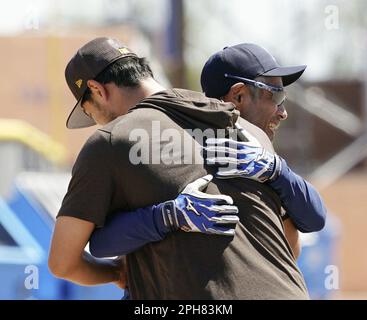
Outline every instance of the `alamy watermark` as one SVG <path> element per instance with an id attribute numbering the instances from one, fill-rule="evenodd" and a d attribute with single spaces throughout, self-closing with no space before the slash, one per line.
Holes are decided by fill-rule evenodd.
<path id="1" fill-rule="evenodd" d="M 324 285 L 325 289 L 330 290 L 339 290 L 340 286 L 339 285 L 339 270 L 337 266 L 333 265 L 327 265 L 324 270 L 324 272 L 326 276 L 324 281 Z"/>
<path id="2" fill-rule="evenodd" d="M 26 289 L 31 290 L 35 290 L 39 289 L 39 269 L 37 266 L 33 265 L 27 265 L 25 268 L 24 273 L 27 275 L 24 281 L 24 285 Z"/>
<path id="3" fill-rule="evenodd" d="M 326 6 L 324 11 L 326 15 L 324 23 L 326 29 L 329 30 L 335 30 L 339 29 L 339 10 L 338 6 L 334 5 L 330 5 Z"/>
<path id="4" fill-rule="evenodd" d="M 229 138 L 233 140 L 237 140 L 237 129 L 219 129 L 215 130 L 210 128 L 204 130 L 198 129 L 175 129 L 171 128 L 161 130 L 160 121 L 153 121 L 150 130 L 139 128 L 132 130 L 129 135 L 129 141 L 133 142 L 129 151 L 129 160 L 133 165 L 144 164 L 163 164 L 167 165 L 190 164 L 204 164 L 204 158 L 225 157 L 224 148 L 221 152 L 216 149 L 214 151 L 206 150 L 204 155 L 204 147 L 206 139 L 213 138 L 221 139 L 222 138 Z M 225 147 L 234 148 L 230 142 Z"/>
<path id="5" fill-rule="evenodd" d="M 27 9 L 23 24 L 25 29 L 28 30 L 38 30 L 40 25 L 40 14 L 38 6 L 35 6 L 37 5 L 31 3 Z"/>

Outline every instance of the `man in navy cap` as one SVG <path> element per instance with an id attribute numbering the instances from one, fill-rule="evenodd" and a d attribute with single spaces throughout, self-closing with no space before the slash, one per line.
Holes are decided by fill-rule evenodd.
<path id="1" fill-rule="evenodd" d="M 210 57 L 203 68 L 201 75 L 201 85 L 206 96 L 216 98 L 235 103 L 242 117 L 261 128 L 266 132 L 270 139 L 273 139 L 275 132 L 281 121 L 287 119 L 287 114 L 283 103 L 286 97 L 284 87 L 290 85 L 300 77 L 306 68 L 306 66 L 280 67 L 274 57 L 263 48 L 257 45 L 244 43 L 230 47 L 226 47 Z"/>
<path id="2" fill-rule="evenodd" d="M 262 47 L 252 43 L 245 43 L 227 47 L 211 56 L 205 64 L 201 74 L 201 85 L 206 96 L 223 100 L 234 104 L 242 117 L 263 130 L 272 141 L 282 121 L 287 120 L 287 112 L 284 106 L 286 96 L 284 88 L 297 80 L 306 69 L 306 65 L 286 67 L 280 66 L 272 55 Z M 283 207 L 286 212 L 284 220 L 285 231 L 297 257 L 299 253 L 298 229 L 302 232 L 312 232 L 321 230 L 325 223 L 326 210 L 319 194 L 312 185 L 296 174 L 288 167 L 285 160 L 277 156 L 277 160 L 281 165 L 278 178 L 267 182 L 281 198 Z M 224 170 L 219 174 L 225 177 L 249 177 L 246 172 L 247 164 L 241 164 L 237 170 L 229 172 Z M 237 150 L 231 154 L 239 158 L 242 149 L 247 146 L 240 143 L 235 146 Z M 253 148 L 253 155 L 261 154 L 262 148 Z M 229 157 L 223 163 L 228 163 L 234 160 Z"/>

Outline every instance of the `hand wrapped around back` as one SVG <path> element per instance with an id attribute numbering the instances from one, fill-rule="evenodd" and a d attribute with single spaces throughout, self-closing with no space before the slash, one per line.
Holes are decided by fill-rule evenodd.
<path id="1" fill-rule="evenodd" d="M 210 138 L 206 140 L 206 146 L 204 147 L 206 155 L 206 165 L 215 165 L 219 167 L 215 177 L 222 179 L 233 178 L 245 178 L 254 180 L 263 183 L 267 181 L 271 181 L 277 178 L 281 169 L 281 162 L 278 156 L 264 149 L 255 138 L 254 138 L 242 128 L 239 128 L 241 135 L 249 137 L 247 142 L 246 142 L 225 138 Z"/>
<path id="2" fill-rule="evenodd" d="M 171 231 L 179 229 L 188 232 L 198 232 L 208 234 L 213 234 L 233 236 L 234 234 L 235 225 L 239 222 L 238 214 L 238 208 L 234 206 L 232 198 L 226 195 L 214 195 L 201 192 L 209 183 L 214 177 L 208 174 L 207 176 L 200 178 L 189 184 L 185 188 L 176 199 L 164 203 L 161 210 L 164 223 Z"/>

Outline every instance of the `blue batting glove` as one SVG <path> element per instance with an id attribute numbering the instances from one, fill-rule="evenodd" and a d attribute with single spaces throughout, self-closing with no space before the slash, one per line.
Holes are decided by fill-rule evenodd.
<path id="1" fill-rule="evenodd" d="M 217 178 L 236 178 L 238 177 L 251 179 L 262 183 L 268 181 L 272 181 L 278 177 L 281 169 L 281 161 L 277 155 L 269 152 L 259 145 L 258 141 L 251 141 L 245 142 L 224 138 L 210 138 L 206 140 L 206 145 L 205 150 L 207 155 L 206 162 L 209 165 L 216 165 L 220 167 L 216 175 Z"/>
<path id="2" fill-rule="evenodd" d="M 197 232 L 207 234 L 211 234 L 233 236 L 235 233 L 235 225 L 239 222 L 239 218 L 236 214 L 238 213 L 238 208 L 233 205 L 233 201 L 231 197 L 226 195 L 212 195 L 201 192 L 209 183 L 214 178 L 210 174 L 187 185 L 180 195 L 174 200 L 168 201 L 163 204 L 161 212 L 163 217 L 164 225 L 173 231 L 180 229 L 186 232 Z"/>

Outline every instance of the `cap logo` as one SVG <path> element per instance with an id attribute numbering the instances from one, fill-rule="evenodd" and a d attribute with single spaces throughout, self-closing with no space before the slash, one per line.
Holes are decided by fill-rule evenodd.
<path id="1" fill-rule="evenodd" d="M 83 81 L 84 80 L 80 79 L 75 82 L 76 86 L 80 89 L 82 85 Z"/>
<path id="2" fill-rule="evenodd" d="M 126 48 L 118 48 L 118 51 L 122 54 L 127 54 L 131 52 Z"/>

